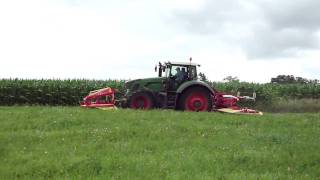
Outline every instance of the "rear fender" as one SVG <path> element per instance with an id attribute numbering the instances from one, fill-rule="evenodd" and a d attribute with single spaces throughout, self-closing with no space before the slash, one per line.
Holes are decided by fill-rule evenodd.
<path id="1" fill-rule="evenodd" d="M 187 89 L 191 87 L 202 87 L 208 90 L 212 95 L 215 94 L 216 91 L 206 83 L 202 81 L 196 80 L 192 80 L 194 81 L 188 81 L 184 83 L 181 85 L 180 86 L 177 90 L 177 94 L 181 94 L 182 93 Z"/>

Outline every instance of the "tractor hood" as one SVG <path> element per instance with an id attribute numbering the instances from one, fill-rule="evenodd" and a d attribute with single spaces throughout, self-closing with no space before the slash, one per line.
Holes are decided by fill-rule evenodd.
<path id="1" fill-rule="evenodd" d="M 126 82 L 125 85 L 126 89 L 135 90 L 144 87 L 148 87 L 153 89 L 156 88 L 156 89 L 160 88 L 160 86 L 165 78 L 166 77 L 153 77 L 155 78 L 151 78 L 137 79 Z M 158 87 L 153 87 L 156 86 Z"/>
<path id="2" fill-rule="evenodd" d="M 148 78 L 140 79 L 141 81 L 150 82 L 163 82 L 161 81 L 165 79 L 165 77 L 154 77 L 152 78 Z"/>
<path id="3" fill-rule="evenodd" d="M 126 82 L 127 85 L 131 85 L 135 83 L 146 82 L 163 82 L 161 81 L 165 79 L 165 77 L 152 77 L 154 78 L 149 78 L 139 79 L 131 80 Z"/>

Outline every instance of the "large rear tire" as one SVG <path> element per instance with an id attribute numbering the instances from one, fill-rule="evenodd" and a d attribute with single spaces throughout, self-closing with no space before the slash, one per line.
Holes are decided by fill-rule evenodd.
<path id="1" fill-rule="evenodd" d="M 187 90 L 184 92 L 183 93 L 179 99 L 179 109 L 189 111 L 211 111 L 212 109 L 212 100 L 210 92 L 207 89 L 199 87 L 191 87 L 191 88 Z"/>
<path id="2" fill-rule="evenodd" d="M 154 106 L 154 102 L 152 98 L 148 93 L 144 92 L 140 92 L 133 94 L 130 99 L 129 103 L 129 107 L 133 109 L 152 109 Z"/>

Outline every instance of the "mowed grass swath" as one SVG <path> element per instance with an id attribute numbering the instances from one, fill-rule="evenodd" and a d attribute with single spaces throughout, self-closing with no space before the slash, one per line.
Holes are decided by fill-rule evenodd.
<path id="1" fill-rule="evenodd" d="M 40 178 L 59 179 L 217 179 L 314 179 L 320 178 L 320 156 L 319 152 L 320 144 L 320 113 L 280 114 L 266 114 L 262 116 L 249 116 L 229 115 L 217 113 L 203 113 L 181 112 L 165 110 L 138 111 L 128 110 L 106 111 L 94 109 L 84 109 L 76 107 L 32 107 L 15 106 L 11 107 L 0 107 L 0 179 L 36 179 Z"/>

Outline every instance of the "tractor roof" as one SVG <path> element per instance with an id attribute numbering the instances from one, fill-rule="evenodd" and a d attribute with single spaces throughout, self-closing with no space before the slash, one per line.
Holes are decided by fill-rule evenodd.
<path id="1" fill-rule="evenodd" d="M 165 64 L 177 65 L 188 66 L 190 65 L 193 66 L 200 66 L 200 64 L 187 62 L 170 62 L 170 61 Z"/>

